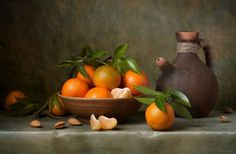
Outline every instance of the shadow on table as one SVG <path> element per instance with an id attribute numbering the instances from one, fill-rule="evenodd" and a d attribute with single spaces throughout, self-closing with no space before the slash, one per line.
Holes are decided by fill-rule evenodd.
<path id="1" fill-rule="evenodd" d="M 128 117 L 128 118 L 118 124 L 124 125 L 122 124 L 138 124 L 145 123 L 145 113 L 143 112 L 138 112 L 134 114 Z"/>

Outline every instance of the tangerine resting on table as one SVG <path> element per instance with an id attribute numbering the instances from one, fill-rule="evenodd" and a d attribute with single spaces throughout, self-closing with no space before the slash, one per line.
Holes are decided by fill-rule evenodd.
<path id="1" fill-rule="evenodd" d="M 164 130 L 169 128 L 173 125 L 175 117 L 173 108 L 172 107 L 169 103 L 164 103 L 165 111 L 165 112 L 160 110 L 156 105 L 155 103 L 151 103 L 153 104 L 149 105 L 145 112 L 145 116 L 147 124 L 153 129 L 156 130 Z"/>
<path id="2" fill-rule="evenodd" d="M 112 98 L 111 92 L 107 89 L 102 87 L 95 87 L 91 89 L 90 89 L 85 96 L 85 98 Z"/>
<path id="3" fill-rule="evenodd" d="M 118 87 L 120 85 L 121 81 L 121 76 L 119 72 L 113 67 L 108 65 L 105 65 L 98 67 L 95 71 L 93 75 L 93 82 L 95 86 L 99 87 L 103 87 L 109 89 L 107 90 L 111 90 Z"/>
<path id="4" fill-rule="evenodd" d="M 17 101 L 16 97 L 17 98 L 25 98 L 26 97 L 24 93 L 22 91 L 18 90 L 14 90 L 10 92 L 9 92 L 5 100 L 5 109 L 6 107 L 9 111 L 10 109 L 10 107 L 9 106 L 16 103 Z"/>
<path id="5" fill-rule="evenodd" d="M 89 88 L 86 82 L 83 81 L 77 78 L 70 78 L 72 79 L 68 79 L 64 84 L 62 88 L 62 92 L 61 92 L 63 96 L 76 97 L 84 97 L 87 92 L 89 89 Z"/>

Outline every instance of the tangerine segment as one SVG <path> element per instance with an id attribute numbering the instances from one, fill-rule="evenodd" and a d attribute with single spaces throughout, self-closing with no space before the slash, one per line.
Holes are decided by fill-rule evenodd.
<path id="1" fill-rule="evenodd" d="M 165 103 L 164 105 L 165 109 L 165 112 L 161 111 L 156 105 L 155 103 L 151 103 L 153 104 L 149 105 L 145 112 L 145 116 L 147 124 L 153 129 L 156 130 L 164 130 L 169 128 L 173 125 L 175 116 L 174 113 L 174 111 L 172 107 L 169 103 Z"/>
<path id="2" fill-rule="evenodd" d="M 112 98 L 111 92 L 107 89 L 102 87 L 95 87 L 91 89 L 86 93 L 85 98 Z"/>
<path id="3" fill-rule="evenodd" d="M 135 86 L 148 86 L 148 79 L 144 72 L 143 72 L 139 74 L 134 72 L 130 70 L 126 72 L 123 79 L 124 86 L 129 88 L 131 91 L 133 95 L 139 95 L 142 94 L 133 87 Z"/>
<path id="4" fill-rule="evenodd" d="M 77 78 L 78 78 L 83 81 L 87 83 L 88 85 L 92 86 L 93 84 L 92 79 L 94 72 L 95 71 L 93 67 L 89 65 L 85 65 L 84 68 L 87 74 L 88 74 L 88 78 L 84 77 L 79 71 L 77 74 Z"/>
<path id="5" fill-rule="evenodd" d="M 76 97 L 84 97 L 87 92 L 89 89 L 89 88 L 86 82 L 79 80 L 81 79 L 75 78 L 70 78 L 72 79 L 68 79 L 64 84 L 62 88 L 62 94 L 63 96 Z"/>
<path id="6" fill-rule="evenodd" d="M 104 65 L 99 67 L 95 70 L 93 77 L 93 82 L 95 86 L 99 87 L 103 87 L 109 89 L 107 90 L 111 90 L 118 87 L 120 85 L 121 81 L 121 76 L 119 72 L 113 67 L 108 65 Z"/>

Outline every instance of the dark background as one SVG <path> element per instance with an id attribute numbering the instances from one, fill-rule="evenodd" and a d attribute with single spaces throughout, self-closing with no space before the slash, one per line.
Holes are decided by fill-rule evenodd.
<path id="1" fill-rule="evenodd" d="M 24 91 L 29 95 L 39 98 L 44 98 L 53 91 L 58 84 L 66 78 L 66 74 L 68 70 L 55 68 L 55 66 L 69 56 L 78 54 L 83 45 L 88 43 L 94 48 L 101 49 L 105 49 L 113 52 L 118 45 L 126 42 L 129 44 L 128 55 L 136 59 L 147 74 L 151 83 L 151 87 L 154 88 L 156 80 L 160 72 L 155 63 L 155 57 L 162 56 L 171 61 L 175 57 L 176 43 L 174 35 L 176 31 L 199 31 L 201 37 L 206 38 L 214 48 L 215 58 L 215 73 L 218 79 L 220 86 L 220 93 L 217 108 L 227 105 L 236 107 L 236 81 L 235 83 L 236 75 L 235 69 L 236 63 L 236 2 L 232 0 L 120 0 L 13 0 L 0 0 L 0 89 L 1 87 L 0 97 L 2 106 L 6 95 L 9 90 L 20 89 Z M 203 59 L 202 51 L 198 54 Z"/>

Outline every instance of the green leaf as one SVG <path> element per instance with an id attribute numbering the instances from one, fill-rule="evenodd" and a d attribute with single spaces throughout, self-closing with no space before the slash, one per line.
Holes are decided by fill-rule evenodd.
<path id="1" fill-rule="evenodd" d="M 87 73 L 82 65 L 79 65 L 77 69 L 78 69 L 78 73 L 79 71 L 85 78 L 89 78 L 88 74 Z"/>
<path id="2" fill-rule="evenodd" d="M 120 73 L 123 74 L 129 69 L 129 67 L 125 57 L 119 57 L 117 60 L 117 68 Z"/>
<path id="3" fill-rule="evenodd" d="M 113 61 L 113 66 L 116 66 L 117 64 L 117 62 L 118 58 L 123 57 L 125 57 L 125 53 L 128 46 L 128 44 L 127 43 L 120 45 L 115 51 L 113 59 L 112 63 Z"/>
<path id="4" fill-rule="evenodd" d="M 152 89 L 142 86 L 134 86 L 136 90 L 137 90 L 142 93 L 148 95 L 154 95 L 161 96 L 165 96 L 165 94 L 163 92 L 151 90 Z"/>
<path id="5" fill-rule="evenodd" d="M 178 103 L 179 103 L 188 107 L 191 107 L 191 105 L 188 98 L 186 97 L 187 96 L 182 93 L 182 92 L 175 90 L 170 90 L 169 92 L 172 98 L 173 99 Z"/>
<path id="6" fill-rule="evenodd" d="M 134 59 L 127 57 L 126 60 L 128 65 L 130 69 L 139 74 L 141 73 L 141 70 L 137 63 Z"/>
<path id="7" fill-rule="evenodd" d="M 116 58 L 114 59 L 125 56 L 126 48 L 127 50 L 128 44 L 126 43 L 121 45 L 115 50 L 114 58 Z"/>
<path id="8" fill-rule="evenodd" d="M 109 53 L 107 51 L 99 50 L 95 50 L 93 54 L 91 55 L 90 59 L 102 58 L 103 57 L 107 55 Z"/>
<path id="9" fill-rule="evenodd" d="M 84 56 L 90 55 L 88 54 L 93 52 L 93 50 L 88 44 L 86 45 L 82 48 L 82 51 L 80 55 L 82 57 L 86 57 Z"/>
<path id="10" fill-rule="evenodd" d="M 192 120 L 192 116 L 191 115 L 187 109 L 184 105 L 178 103 L 170 102 L 170 103 L 174 109 L 177 114 L 178 115 L 185 118 Z"/>
<path id="11" fill-rule="evenodd" d="M 28 97 L 26 98 L 20 98 L 16 97 L 16 100 L 21 103 L 25 105 L 32 104 L 38 104 L 41 103 L 37 100 L 35 100 L 33 99 Z"/>
<path id="12" fill-rule="evenodd" d="M 145 97 L 147 98 L 142 97 L 138 98 L 140 97 L 135 97 L 135 99 L 144 104 L 150 105 L 151 104 L 155 101 L 155 98 L 149 98 Z"/>
<path id="13" fill-rule="evenodd" d="M 64 67 L 73 66 L 75 64 L 71 62 L 65 62 L 67 61 L 63 62 L 57 65 L 57 67 Z"/>
<path id="14" fill-rule="evenodd" d="M 49 112 L 52 112 L 53 105 L 52 100 L 53 102 L 53 98 L 54 97 L 50 96 L 47 101 L 48 106 L 49 110 Z"/>
<path id="15" fill-rule="evenodd" d="M 28 105 L 27 105 L 20 111 L 19 116 L 23 116 L 33 113 L 35 110 L 35 105 L 34 104 L 30 104 Z"/>
<path id="16" fill-rule="evenodd" d="M 156 105 L 161 111 L 165 112 L 165 109 L 164 102 L 165 104 L 164 99 L 165 101 L 164 97 L 158 97 L 158 95 L 155 99 L 155 103 Z"/>

